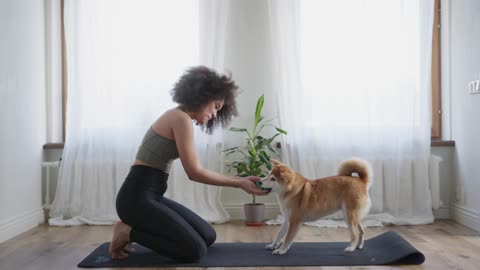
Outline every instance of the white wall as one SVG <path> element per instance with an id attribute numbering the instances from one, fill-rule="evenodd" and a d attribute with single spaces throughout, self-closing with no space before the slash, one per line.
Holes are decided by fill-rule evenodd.
<path id="1" fill-rule="evenodd" d="M 449 32 L 449 52 L 450 56 L 447 60 L 451 64 L 442 71 L 444 77 L 450 75 L 450 84 L 444 87 L 450 90 L 451 102 L 451 122 L 452 138 L 456 143 L 455 150 L 453 154 L 453 173 L 452 216 L 458 221 L 468 226 L 480 231 L 480 101 L 480 94 L 470 95 L 467 85 L 471 80 L 480 80 L 480 0 L 468 0 L 458 1 L 450 0 L 441 2 L 450 9 L 443 11 L 450 17 Z"/>
<path id="2" fill-rule="evenodd" d="M 41 208 L 41 175 L 42 147 L 46 138 L 45 108 L 44 11 L 43 1 L 31 0 L 1 0 L 0 6 L 0 150 L 0 243 L 32 228 L 39 224 L 43 218 L 43 212 Z"/>

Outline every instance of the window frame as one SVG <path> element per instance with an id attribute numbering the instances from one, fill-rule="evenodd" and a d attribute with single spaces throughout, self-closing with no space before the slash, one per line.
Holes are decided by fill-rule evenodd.
<path id="1" fill-rule="evenodd" d="M 441 98 L 441 31 L 440 27 L 441 15 L 441 11 L 440 0 L 434 0 L 434 17 L 432 37 L 432 47 L 431 90 L 431 140 L 442 140 L 442 121 Z"/>

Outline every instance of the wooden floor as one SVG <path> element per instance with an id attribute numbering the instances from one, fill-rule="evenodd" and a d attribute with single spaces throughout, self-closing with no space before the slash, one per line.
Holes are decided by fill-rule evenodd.
<path id="1" fill-rule="evenodd" d="M 79 269 L 75 266 L 100 244 L 111 239 L 112 226 L 49 227 L 44 224 L 0 245 L 0 270 L 21 269 Z M 418 266 L 387 266 L 365 267 L 268 267 L 260 269 L 433 269 L 437 270 L 446 269 L 480 269 L 480 234 L 453 221 L 441 220 L 432 225 L 373 227 L 366 229 L 367 239 L 389 230 L 393 230 L 399 233 L 426 256 L 425 264 Z M 246 227 L 241 221 L 234 221 L 226 224 L 214 225 L 217 235 L 217 242 L 268 242 L 272 240 L 280 226 Z M 315 241 L 347 241 L 349 234 L 345 228 L 320 228 L 303 226 L 297 236 L 296 241 L 310 242 Z M 256 268 L 224 268 L 229 269 L 258 269 Z M 160 268 L 139 268 L 143 269 L 162 269 Z M 182 268 L 190 270 L 201 268 Z"/>

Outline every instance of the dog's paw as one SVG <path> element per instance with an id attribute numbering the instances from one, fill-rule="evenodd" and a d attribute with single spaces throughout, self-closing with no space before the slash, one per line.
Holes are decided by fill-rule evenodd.
<path id="1" fill-rule="evenodd" d="M 279 242 L 277 243 L 273 242 L 273 243 L 266 246 L 265 249 L 273 250 L 277 249 L 284 244 L 282 243 L 284 242 Z"/>
<path id="2" fill-rule="evenodd" d="M 357 249 L 363 249 L 364 243 L 362 240 L 357 246 Z"/>
<path id="3" fill-rule="evenodd" d="M 272 250 L 276 249 L 276 247 L 275 243 L 271 243 L 273 244 L 270 244 L 266 246 L 265 245 L 265 249 Z"/>
<path id="4" fill-rule="evenodd" d="M 282 255 L 286 253 L 287 251 L 288 250 L 279 249 L 275 249 L 272 253 L 272 254 L 277 255 Z"/>
<path id="5" fill-rule="evenodd" d="M 355 250 L 357 248 L 354 246 L 347 246 L 349 247 L 345 248 L 345 252 L 351 252 Z"/>

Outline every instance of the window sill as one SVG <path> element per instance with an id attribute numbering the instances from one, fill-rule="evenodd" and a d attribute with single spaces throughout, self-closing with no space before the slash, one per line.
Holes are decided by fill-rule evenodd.
<path id="1" fill-rule="evenodd" d="M 455 141 L 449 140 L 450 141 L 440 140 L 431 140 L 431 146 L 440 147 L 454 147 L 455 145 Z M 48 143 L 44 145 L 43 144 L 43 149 L 63 149 L 64 147 L 64 143 Z M 282 147 L 281 146 L 280 142 L 276 142 L 276 147 L 280 149 Z"/>
<path id="2" fill-rule="evenodd" d="M 431 146 L 434 147 L 454 147 L 455 145 L 455 141 L 451 140 L 440 140 L 434 139 L 436 140 L 431 140 Z"/>
<path id="3" fill-rule="evenodd" d="M 43 145 L 43 149 L 63 149 L 64 147 L 64 143 L 47 143 Z"/>

